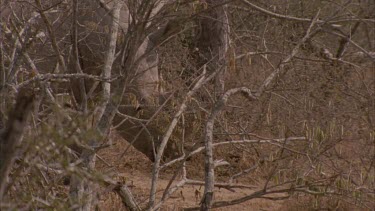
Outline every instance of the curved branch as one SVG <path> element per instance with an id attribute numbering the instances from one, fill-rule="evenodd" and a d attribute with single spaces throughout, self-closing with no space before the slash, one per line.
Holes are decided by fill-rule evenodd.
<path id="1" fill-rule="evenodd" d="M 311 22 L 311 19 L 307 18 L 302 18 L 275 13 L 271 11 L 267 10 L 252 3 L 247 0 L 242 0 L 242 2 L 249 6 L 253 9 L 257 11 L 265 14 L 275 18 L 283 19 L 292 21 L 305 22 Z M 318 20 L 316 21 L 318 24 L 325 23 L 331 24 L 336 23 L 352 21 L 363 21 L 375 23 L 375 19 L 371 19 L 351 18 L 346 18 L 348 19 L 334 20 L 330 21 Z"/>
<path id="2" fill-rule="evenodd" d="M 273 72 L 269 75 L 261 86 L 256 94 L 256 98 L 262 95 L 264 91 L 268 88 L 271 83 L 284 69 L 285 64 L 289 62 L 296 56 L 299 51 L 301 46 L 309 39 L 311 38 L 311 36 L 315 34 L 315 32 L 311 32 L 314 25 L 317 23 L 320 12 L 320 9 L 315 16 L 311 21 L 311 23 L 308 29 L 307 30 L 305 35 L 293 49 L 291 53 L 283 60 Z"/>
<path id="3" fill-rule="evenodd" d="M 222 142 L 214 143 L 213 144 L 214 147 L 223 145 L 234 144 L 279 144 L 283 143 L 287 141 L 301 141 L 308 140 L 304 137 L 287 137 L 289 138 L 269 139 L 255 139 L 247 140 L 249 139 L 242 140 L 226 141 Z M 164 165 L 160 167 L 162 169 L 170 166 L 178 162 L 183 161 L 190 158 L 194 155 L 203 151 L 206 148 L 203 146 L 195 149 L 185 156 L 176 159 L 164 164 Z"/>
<path id="4" fill-rule="evenodd" d="M 208 77 L 206 75 L 206 69 L 204 66 L 204 71 L 201 77 L 194 86 L 187 94 L 178 111 L 174 116 L 174 117 L 165 134 L 157 151 L 154 166 L 153 164 L 152 181 L 150 193 L 149 206 L 150 211 L 153 207 L 155 203 L 157 182 L 160 169 L 160 165 L 163 154 L 172 133 L 177 125 L 178 122 L 181 116 L 186 109 L 187 108 L 187 104 L 195 93 L 206 83 L 207 83 L 207 79 L 212 78 L 218 72 L 215 72 Z"/>

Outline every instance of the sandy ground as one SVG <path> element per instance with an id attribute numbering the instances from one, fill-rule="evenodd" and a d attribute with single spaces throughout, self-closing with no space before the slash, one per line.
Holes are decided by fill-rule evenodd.
<path id="1" fill-rule="evenodd" d="M 98 164 L 98 169 L 103 172 L 111 173 L 116 180 L 124 182 L 129 185 L 137 201 L 144 207 L 148 201 L 148 197 L 151 184 L 151 175 L 152 163 L 142 154 L 132 148 L 122 157 L 121 156 L 128 144 L 120 138 L 115 137 L 115 145 L 105 149 L 99 153 L 100 157 Z M 176 191 L 163 205 L 161 210 L 182 210 L 183 207 L 191 207 L 198 206 L 204 189 L 204 186 L 194 185 L 187 185 Z M 253 210 L 280 210 L 282 206 L 281 202 L 277 202 L 263 199 L 256 199 L 228 207 L 215 209 L 216 210 L 234 210 L 238 211 Z M 114 193 L 109 190 L 100 195 L 100 206 L 101 210 L 126 210 L 122 204 L 120 198 Z M 215 191 L 215 201 L 231 200 L 245 196 L 255 191 L 250 189 L 235 189 L 234 192 L 226 189 L 220 188 Z M 157 194 L 159 200 L 172 175 L 172 171 L 162 172 L 158 183 Z M 177 176 L 177 182 L 182 177 Z M 195 175 L 188 175 L 193 177 Z"/>

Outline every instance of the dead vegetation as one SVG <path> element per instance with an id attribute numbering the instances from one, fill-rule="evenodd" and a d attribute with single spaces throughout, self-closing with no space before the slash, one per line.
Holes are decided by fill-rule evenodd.
<path id="1" fill-rule="evenodd" d="M 52 1 L 28 0 L 24 1 L 4 1 L 0 3 L 0 206 L 1 210 L 209 210 L 373 210 L 375 179 L 375 50 L 374 3 L 370 1 L 308 1 L 292 0 L 287 2 L 246 0 L 233 1 L 215 0 L 183 1 L 126 0 L 104 1 Z"/>

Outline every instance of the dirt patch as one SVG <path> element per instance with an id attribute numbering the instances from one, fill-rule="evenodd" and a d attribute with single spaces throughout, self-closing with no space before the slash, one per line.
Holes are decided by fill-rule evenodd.
<path id="1" fill-rule="evenodd" d="M 146 206 L 148 201 L 148 197 L 151 185 L 151 178 L 152 164 L 147 157 L 130 146 L 126 141 L 115 135 L 114 138 L 114 145 L 99 152 L 100 160 L 98 163 L 98 169 L 105 173 L 118 172 L 112 175 L 116 180 L 124 182 L 129 185 L 136 199 L 142 207 Z M 184 207 L 190 207 L 199 206 L 204 187 L 200 185 L 191 185 L 189 184 L 178 190 L 164 203 L 161 210 L 180 210 Z M 280 210 L 282 203 L 263 199 L 256 199 L 228 207 L 215 209 L 216 210 L 235 210 L 239 211 L 252 210 Z M 229 190 L 222 188 L 215 189 L 215 201 L 231 200 L 249 195 L 256 190 L 250 189 L 241 189 Z M 103 210 L 126 210 L 123 206 L 119 197 L 109 190 L 100 196 L 100 208 Z M 169 169 L 161 173 L 157 189 L 157 202 L 161 197 L 163 192 L 168 184 L 174 169 Z M 197 164 L 197 159 L 187 163 L 188 168 L 191 170 L 187 176 L 190 178 L 203 180 L 202 173 L 197 170 L 201 168 Z M 121 156 L 124 151 L 129 146 L 128 152 L 122 157 Z M 177 183 L 182 178 L 178 176 L 173 185 Z M 197 168 L 194 172 L 194 165 Z"/>

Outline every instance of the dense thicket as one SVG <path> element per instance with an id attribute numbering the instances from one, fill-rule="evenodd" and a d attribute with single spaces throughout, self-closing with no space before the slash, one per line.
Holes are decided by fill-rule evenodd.
<path id="1" fill-rule="evenodd" d="M 298 209 L 303 206 L 313 209 L 355 209 L 372 210 L 374 205 L 375 169 L 375 7 L 374 1 L 307 1 L 297 0 L 281 1 L 235 0 L 160 1 L 116 0 L 80 1 L 76 0 L 28 1 L 1 1 L 0 10 L 0 209 L 71 209 L 90 210 L 99 204 L 98 195 L 112 189 L 120 196 L 126 209 L 133 210 L 145 209 L 152 210 L 160 209 L 173 193 L 187 185 L 204 185 L 199 205 L 183 208 L 189 210 L 205 210 L 237 204 L 259 198 L 285 201 L 290 209 Z M 97 168 L 97 152 L 114 146 L 113 135 L 118 134 L 153 162 L 150 178 L 149 194 L 136 194 L 125 184 L 116 180 L 117 173 Z M 217 200 L 218 186 L 231 190 L 252 188 L 251 193 L 236 199 Z M 157 192 L 159 175 L 166 172 L 168 179 L 178 182 L 163 188 L 164 194 Z M 128 163 L 129 150 L 125 147 L 117 157 Z M 147 203 L 140 200 L 147 196 Z"/>

